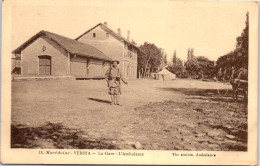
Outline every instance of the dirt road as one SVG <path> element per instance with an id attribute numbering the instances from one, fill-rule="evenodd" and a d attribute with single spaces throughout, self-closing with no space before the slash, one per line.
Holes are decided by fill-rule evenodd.
<path id="1" fill-rule="evenodd" d="M 35 81 L 18 81 L 12 83 L 12 147 L 57 148 L 79 148 L 132 149 L 195 150 L 247 150 L 247 109 L 240 103 L 231 102 L 231 96 L 223 98 L 217 95 L 216 88 L 230 88 L 232 87 L 213 82 L 205 82 L 197 80 L 180 80 L 170 81 L 148 80 L 137 80 L 129 81 L 129 86 L 123 85 L 122 90 L 121 102 L 123 106 L 110 105 L 105 81 L 100 80 L 57 80 Z"/>

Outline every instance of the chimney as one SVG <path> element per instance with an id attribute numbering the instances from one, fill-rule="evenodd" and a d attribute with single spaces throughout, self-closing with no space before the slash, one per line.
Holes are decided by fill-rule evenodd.
<path id="1" fill-rule="evenodd" d="M 104 25 L 107 26 L 107 22 L 104 22 Z"/>
<path id="2" fill-rule="evenodd" d="M 121 35 L 121 29 L 120 28 L 116 29 L 118 30 L 118 35 L 122 36 Z"/>
<path id="3" fill-rule="evenodd" d="M 127 34 L 127 40 L 130 41 L 130 31 L 128 29 Z"/>

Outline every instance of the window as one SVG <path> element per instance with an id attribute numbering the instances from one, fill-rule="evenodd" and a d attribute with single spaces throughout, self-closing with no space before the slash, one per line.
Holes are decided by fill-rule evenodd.
<path id="1" fill-rule="evenodd" d="M 108 38 L 109 37 L 109 33 L 106 33 L 106 37 Z"/>
<path id="2" fill-rule="evenodd" d="M 96 36 L 96 33 L 93 33 L 93 38 L 97 37 Z"/>
<path id="3" fill-rule="evenodd" d="M 22 58 L 21 57 L 21 54 L 15 54 L 15 58 L 18 59 Z"/>

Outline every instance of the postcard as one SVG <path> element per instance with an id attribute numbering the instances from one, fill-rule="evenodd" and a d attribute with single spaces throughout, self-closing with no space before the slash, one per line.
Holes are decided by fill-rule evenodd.
<path id="1" fill-rule="evenodd" d="M 124 0 L 28 0 L 24 1 L 14 0 L 4 0 L 2 4 L 2 47 L 1 126 L 1 163 L 8 164 L 83 164 L 188 165 L 256 165 L 257 161 L 258 67 L 258 1 L 222 1 Z"/>

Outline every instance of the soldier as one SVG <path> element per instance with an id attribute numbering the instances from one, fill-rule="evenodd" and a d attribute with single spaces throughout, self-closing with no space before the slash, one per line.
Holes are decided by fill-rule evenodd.
<path id="1" fill-rule="evenodd" d="M 114 59 L 111 63 L 111 67 L 107 70 L 106 75 L 106 81 L 108 85 L 109 89 L 109 91 L 108 92 L 111 97 L 111 105 L 120 105 L 119 98 L 120 93 L 121 95 L 121 89 L 120 80 L 121 80 L 126 84 L 128 84 L 126 80 L 124 78 L 121 72 L 117 66 L 119 63 L 119 61 L 115 60 Z"/>
<path id="2" fill-rule="evenodd" d="M 243 92 L 244 98 L 244 102 L 247 102 L 248 88 L 248 70 L 243 66 L 244 67 L 240 68 L 238 76 L 235 80 L 234 78 L 234 83 L 233 83 L 235 86 L 233 88 L 235 100 L 238 100 L 238 92 L 239 90 Z"/>

